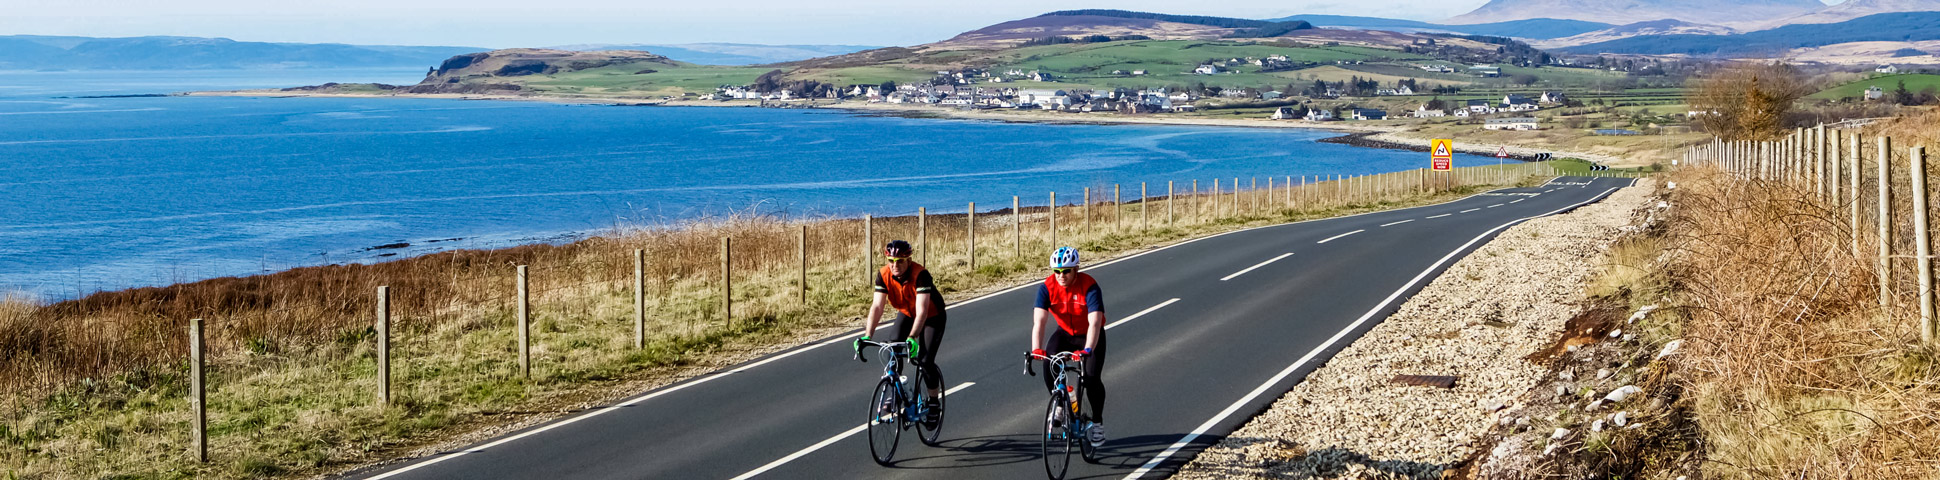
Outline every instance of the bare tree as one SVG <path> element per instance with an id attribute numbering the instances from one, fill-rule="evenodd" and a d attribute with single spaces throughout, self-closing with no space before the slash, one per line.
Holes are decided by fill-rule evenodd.
<path id="1" fill-rule="evenodd" d="M 1809 92 L 1802 74 L 1793 66 L 1783 63 L 1749 63 L 1726 67 L 1694 80 L 1695 87 L 1687 102 L 1699 113 L 1697 119 L 1708 132 L 1729 140 L 1774 138 L 1782 134 L 1781 120 L 1794 106 L 1794 102 Z"/>

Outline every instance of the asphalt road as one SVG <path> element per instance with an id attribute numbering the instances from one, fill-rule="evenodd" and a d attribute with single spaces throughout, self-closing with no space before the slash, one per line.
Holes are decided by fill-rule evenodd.
<path id="1" fill-rule="evenodd" d="M 1634 181 L 1616 178 L 1561 177 L 1541 187 L 1498 190 L 1439 205 L 1257 228 L 1203 238 L 1085 268 L 1101 283 L 1107 308 L 1110 351 L 1103 377 L 1109 389 L 1106 422 L 1109 438 L 1096 465 L 1074 459 L 1067 478 L 1160 477 L 1171 474 L 1200 450 L 1232 431 L 1400 305 L 1442 270 L 1511 224 L 1588 204 Z M 354 478 L 443 479 L 512 478 L 630 479 L 651 478 L 1042 478 L 1038 436 L 1046 397 L 1040 379 L 1022 375 L 1035 283 L 948 306 L 950 324 L 938 361 L 950 391 L 941 447 L 925 447 L 907 430 L 890 468 L 873 463 L 862 426 L 881 364 L 852 361 L 847 333 L 642 394 L 628 400 L 455 450 L 353 474 Z"/>

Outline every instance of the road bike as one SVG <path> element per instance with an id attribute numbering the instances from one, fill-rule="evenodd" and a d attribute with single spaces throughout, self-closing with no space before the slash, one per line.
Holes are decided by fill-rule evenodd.
<path id="1" fill-rule="evenodd" d="M 1062 480 L 1068 468 L 1068 461 L 1073 445 L 1077 446 L 1082 458 L 1089 463 L 1098 463 L 1097 451 L 1086 438 L 1086 433 L 1095 422 L 1090 417 L 1090 412 L 1082 408 L 1083 389 L 1078 387 L 1083 383 L 1083 361 L 1072 352 L 1061 352 L 1048 356 L 1026 353 L 1026 375 L 1036 376 L 1033 363 L 1037 360 L 1049 361 L 1050 367 L 1045 373 L 1053 376 L 1050 400 L 1044 419 L 1044 431 L 1042 439 L 1042 449 L 1047 476 L 1054 480 Z"/>
<path id="2" fill-rule="evenodd" d="M 920 442 L 929 446 L 937 446 L 944 413 L 944 397 L 942 376 L 937 369 L 915 368 L 916 374 L 913 379 L 902 375 L 903 362 L 909 359 L 907 342 L 887 342 L 861 341 L 861 345 L 877 347 L 877 356 L 885 364 L 882 378 L 877 382 L 869 407 L 867 429 L 872 456 L 878 464 L 889 465 L 897 446 L 902 430 L 917 428 Z M 929 383 L 938 384 L 938 390 L 933 395 L 923 386 Z M 854 357 L 859 361 L 868 362 L 859 349 Z M 928 376 L 935 376 L 934 383 L 928 380 Z"/>

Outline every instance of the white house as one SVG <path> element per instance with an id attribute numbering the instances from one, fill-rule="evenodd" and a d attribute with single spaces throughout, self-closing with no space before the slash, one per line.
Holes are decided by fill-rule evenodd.
<path id="1" fill-rule="evenodd" d="M 1133 70 L 1132 72 L 1131 70 L 1131 75 L 1138 76 L 1146 75 L 1148 71 L 1144 70 Z"/>
<path id="2" fill-rule="evenodd" d="M 1486 100 L 1468 100 L 1466 103 L 1466 110 L 1475 114 L 1487 114 L 1494 113 L 1498 110 Z"/>
<path id="3" fill-rule="evenodd" d="M 1378 109 L 1354 109 L 1350 117 L 1356 120 L 1381 120 L 1386 118 L 1386 112 Z"/>
<path id="4" fill-rule="evenodd" d="M 1881 73 L 1893 74 L 1898 72 L 1897 67 L 1892 65 L 1879 65 L 1875 70 L 1876 72 Z"/>
<path id="5" fill-rule="evenodd" d="M 1865 100 L 1876 100 L 1882 98 L 1884 94 L 1883 90 L 1877 86 L 1871 86 L 1865 90 L 1864 97 Z"/>
<path id="6" fill-rule="evenodd" d="M 1298 118 L 1293 107 L 1278 107 L 1270 118 L 1276 120 L 1285 120 Z"/>
<path id="7" fill-rule="evenodd" d="M 1017 90 L 1012 96 L 1016 98 L 1018 104 L 1047 104 L 1055 101 L 1056 98 L 1068 98 L 1068 93 L 1063 90 L 1029 89 Z"/>
<path id="8" fill-rule="evenodd" d="M 1458 109 L 1454 111 L 1453 116 L 1459 118 L 1467 118 L 1471 116 L 1470 110 L 1466 109 Z"/>
<path id="9" fill-rule="evenodd" d="M 1305 120 L 1312 121 L 1331 121 L 1336 119 L 1331 111 L 1323 109 L 1310 109 L 1305 117 Z"/>
<path id="10" fill-rule="evenodd" d="M 1269 91 L 1260 93 L 1260 98 L 1264 100 L 1270 100 L 1282 98 L 1284 96 L 1283 92 L 1275 90 L 1276 91 Z"/>
<path id="11" fill-rule="evenodd" d="M 1035 71 L 1031 71 L 1029 77 L 1032 81 L 1046 82 L 1054 82 L 1056 78 L 1052 74 Z"/>
<path id="12" fill-rule="evenodd" d="M 1567 102 L 1567 97 L 1563 92 L 1550 91 L 1546 91 L 1541 94 L 1538 102 L 1545 104 L 1559 104 Z"/>
<path id="13" fill-rule="evenodd" d="M 1442 117 L 1446 116 L 1446 112 L 1444 110 L 1436 109 L 1429 109 L 1426 104 L 1422 104 L 1412 115 L 1416 118 L 1427 118 Z"/>
<path id="14" fill-rule="evenodd" d="M 1201 64 L 1192 72 L 1196 74 L 1207 75 L 1217 74 L 1221 71 L 1218 66 L 1210 64 Z"/>
<path id="15" fill-rule="evenodd" d="M 1490 130 L 1535 130 L 1539 129 L 1538 119 L 1533 117 L 1512 117 L 1508 118 L 1494 118 L 1485 120 L 1485 124 L 1483 128 Z"/>

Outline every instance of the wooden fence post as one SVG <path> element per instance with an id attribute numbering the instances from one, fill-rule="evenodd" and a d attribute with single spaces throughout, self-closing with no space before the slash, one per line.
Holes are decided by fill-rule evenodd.
<path id="1" fill-rule="evenodd" d="M 1882 136 L 1878 139 L 1877 177 L 1878 181 L 1878 205 L 1877 228 L 1879 252 L 1877 269 L 1878 297 L 1879 307 L 1883 310 L 1890 308 L 1890 279 L 1891 275 L 1890 248 L 1892 233 L 1890 229 L 1891 223 L 1891 214 L 1890 169 L 1889 165 L 1890 151 L 1890 137 Z"/>
<path id="2" fill-rule="evenodd" d="M 1123 208 L 1122 199 L 1122 190 L 1120 184 L 1114 184 L 1114 199 L 1112 203 L 1114 207 L 1113 210 L 1114 224 L 1113 233 L 1122 233 L 1122 212 Z"/>
<path id="3" fill-rule="evenodd" d="M 208 459 L 207 450 L 207 432 L 206 387 L 204 365 L 205 357 L 203 327 L 203 319 L 190 319 L 189 333 L 190 349 L 190 391 L 193 413 L 192 424 L 192 441 L 191 452 L 199 463 L 206 463 Z"/>
<path id="4" fill-rule="evenodd" d="M 1925 179 L 1926 173 L 1923 147 L 1911 147 L 1909 154 L 1909 172 L 1914 220 L 1914 231 L 1916 255 L 1914 258 L 1918 276 L 1921 333 L 1923 342 L 1931 345 L 1935 344 L 1936 334 L 1935 311 L 1934 299 L 1932 262 L 1928 216 L 1928 198 Z"/>
<path id="5" fill-rule="evenodd" d="M 807 305 L 806 297 L 809 288 L 808 277 L 808 267 L 806 259 L 807 251 L 807 224 L 798 225 L 799 238 L 798 240 L 799 282 L 799 292 L 800 296 L 799 301 L 805 308 Z"/>
<path id="6" fill-rule="evenodd" d="M 1828 189 L 1825 199 L 1835 207 L 1843 202 L 1844 197 L 1842 193 L 1843 155 L 1840 141 L 1842 132 L 1835 128 L 1827 131 L 1827 136 L 1825 140 L 1827 172 L 1826 184 Z"/>
<path id="7" fill-rule="evenodd" d="M 518 265 L 516 269 L 517 299 L 517 325 L 518 359 L 520 374 L 523 379 L 530 380 L 530 335 L 529 275 L 527 265 Z"/>
<path id="8" fill-rule="evenodd" d="M 1166 206 L 1167 212 L 1166 219 L 1166 223 L 1169 227 L 1174 224 L 1174 211 L 1173 206 L 1176 199 L 1174 192 L 1174 185 L 1175 181 L 1167 181 L 1167 195 Z"/>
<path id="9" fill-rule="evenodd" d="M 1015 252 L 1015 258 L 1019 259 L 1023 258 L 1022 250 L 1021 231 L 1021 205 L 1019 196 L 1013 196 L 1013 241 Z"/>
<path id="10" fill-rule="evenodd" d="M 1083 215 L 1083 237 L 1090 238 L 1092 234 L 1092 222 L 1090 192 L 1090 187 L 1084 187 L 1082 196 L 1083 206 L 1080 211 Z"/>
<path id="11" fill-rule="evenodd" d="M 389 294 L 388 286 L 377 287 L 376 318 L 374 329 L 377 344 L 376 349 L 378 390 L 377 394 L 379 405 L 388 405 L 391 399 L 389 353 L 389 335 L 390 317 Z"/>
<path id="12" fill-rule="evenodd" d="M 1266 177 L 1267 179 L 1267 187 L 1264 192 L 1268 197 L 1266 202 L 1269 206 L 1272 198 L 1276 192 L 1274 185 L 1274 178 L 1270 175 Z M 1254 201 L 1256 211 L 1262 203 L 1257 193 L 1256 193 Z"/>
<path id="13" fill-rule="evenodd" d="M 1189 208 L 1192 216 L 1190 220 L 1195 223 L 1199 221 L 1199 200 L 1198 198 L 1199 192 L 1197 179 L 1192 179 Z"/>
<path id="14" fill-rule="evenodd" d="M 1852 253 L 1856 258 L 1862 255 L 1861 214 L 1864 155 L 1863 157 L 1863 139 L 1859 131 L 1854 131 L 1850 140 L 1850 161 L 1848 167 L 1848 175 L 1851 179 L 1850 184 L 1849 228 L 1852 233 Z"/>
<path id="15" fill-rule="evenodd" d="M 976 213 L 976 207 L 975 202 L 969 202 L 967 212 L 967 240 L 968 266 L 970 271 L 974 273 L 976 270 L 976 234 L 977 226 L 975 217 Z"/>
<path id="16" fill-rule="evenodd" d="M 727 329 L 732 329 L 732 287 L 731 264 L 731 237 L 723 236 L 720 249 L 722 290 L 722 310 L 724 325 Z"/>
<path id="17" fill-rule="evenodd" d="M 917 261 L 928 266 L 927 257 L 927 253 L 928 249 L 927 244 L 926 216 L 926 207 L 919 207 L 918 216 L 918 246 Z"/>
<path id="18" fill-rule="evenodd" d="M 1147 182 L 1141 182 L 1140 187 L 1140 208 L 1141 212 L 1140 225 L 1141 230 L 1149 230 L 1149 220 L 1150 200 L 1147 188 Z"/>
<path id="19" fill-rule="evenodd" d="M 1050 205 L 1048 211 L 1049 225 L 1048 229 L 1050 242 L 1050 248 L 1056 249 L 1057 245 L 1057 211 L 1056 194 L 1054 191 L 1049 193 L 1049 197 Z"/>
<path id="20" fill-rule="evenodd" d="M 865 215 L 863 225 L 863 267 L 865 271 L 865 289 L 871 288 L 875 282 L 874 255 L 875 249 L 872 236 L 872 215 Z"/>
<path id="21" fill-rule="evenodd" d="M 635 350 L 644 349 L 645 329 L 645 293 L 644 268 L 645 264 L 644 249 L 634 249 L 634 325 L 635 329 L 634 346 Z"/>

